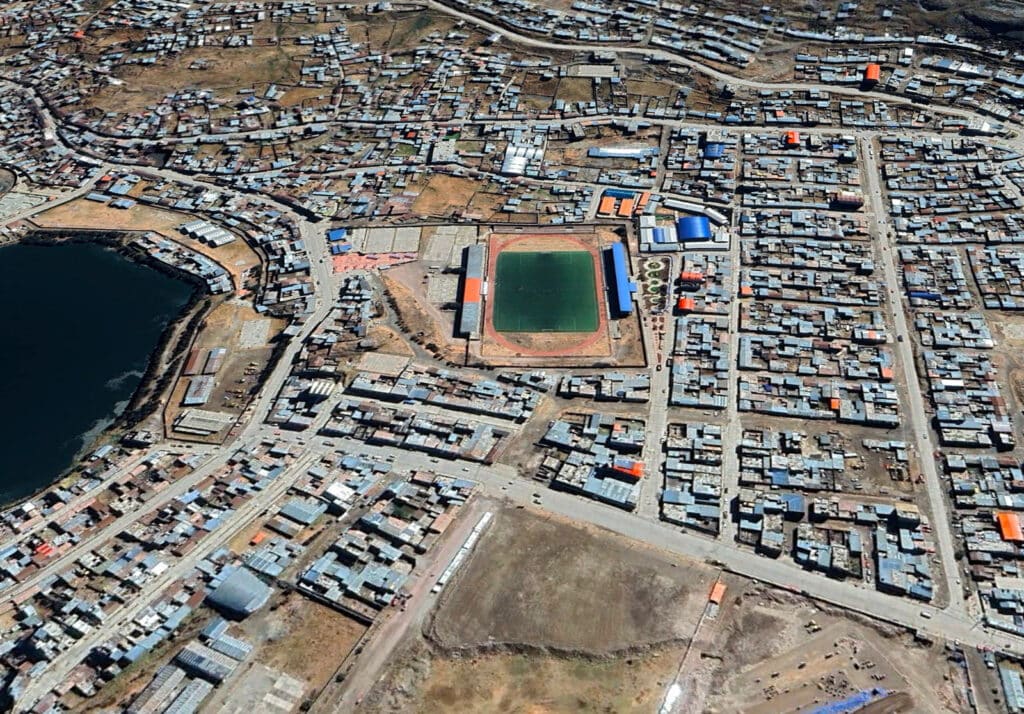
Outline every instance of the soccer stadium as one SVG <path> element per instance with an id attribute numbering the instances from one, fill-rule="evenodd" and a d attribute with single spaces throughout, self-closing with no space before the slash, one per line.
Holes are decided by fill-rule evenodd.
<path id="1" fill-rule="evenodd" d="M 628 338 L 613 346 L 609 319 L 635 316 L 632 306 L 634 284 L 629 281 L 625 250 L 615 234 L 602 234 L 592 228 L 529 232 L 490 233 L 484 241 L 466 249 L 458 333 L 470 338 L 470 351 L 489 364 L 594 364 L 602 359 L 618 363 L 617 355 L 627 349 Z M 622 335 L 621 326 L 617 326 L 616 335 Z"/>

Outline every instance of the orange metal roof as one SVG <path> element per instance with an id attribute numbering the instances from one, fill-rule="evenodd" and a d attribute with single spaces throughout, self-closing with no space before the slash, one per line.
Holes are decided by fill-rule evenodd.
<path id="1" fill-rule="evenodd" d="M 880 78 L 880 65 L 873 63 L 867 65 L 865 72 L 865 79 L 871 81 L 878 81 Z"/>
<path id="2" fill-rule="evenodd" d="M 787 144 L 791 145 L 799 143 L 799 132 L 792 130 L 786 132 L 785 136 L 785 140 Z"/>
<path id="3" fill-rule="evenodd" d="M 601 199 L 597 213 L 602 214 L 613 214 L 615 207 L 615 198 L 611 196 L 605 196 Z"/>
<path id="4" fill-rule="evenodd" d="M 635 203 L 634 199 L 626 198 L 621 201 L 618 211 L 618 215 L 621 217 L 628 217 L 632 215 Z"/>
<path id="5" fill-rule="evenodd" d="M 617 465 L 613 466 L 613 470 L 630 476 L 636 479 L 640 479 L 643 474 L 643 462 L 639 461 L 633 461 L 628 468 Z"/>
<path id="6" fill-rule="evenodd" d="M 1024 541 L 1024 532 L 1021 528 L 1020 521 L 1017 514 L 1009 512 L 998 512 L 996 516 L 999 526 L 1002 538 L 1007 541 L 1019 542 Z"/>
<path id="7" fill-rule="evenodd" d="M 713 587 L 709 596 L 709 602 L 716 604 L 720 604 L 724 596 L 726 589 L 726 585 L 721 582 L 716 582 Z"/>

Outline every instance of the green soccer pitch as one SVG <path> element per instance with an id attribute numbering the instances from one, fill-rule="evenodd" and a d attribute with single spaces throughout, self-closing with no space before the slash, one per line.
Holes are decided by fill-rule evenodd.
<path id="1" fill-rule="evenodd" d="M 494 328 L 500 332 L 595 332 L 598 328 L 598 309 L 593 257 L 587 251 L 561 251 L 557 252 L 502 252 L 497 256 L 494 295 L 493 320 Z"/>

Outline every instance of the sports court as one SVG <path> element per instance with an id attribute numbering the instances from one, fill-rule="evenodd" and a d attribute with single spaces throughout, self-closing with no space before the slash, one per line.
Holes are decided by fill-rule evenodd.
<path id="1" fill-rule="evenodd" d="M 494 329 L 500 332 L 596 332 L 599 322 L 593 255 L 586 251 L 533 252 L 527 251 L 503 251 L 498 255 L 495 269 L 493 319 Z"/>

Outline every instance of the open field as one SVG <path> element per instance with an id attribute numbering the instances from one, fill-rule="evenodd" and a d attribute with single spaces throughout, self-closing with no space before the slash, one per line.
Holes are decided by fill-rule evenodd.
<path id="1" fill-rule="evenodd" d="M 222 96 L 231 97 L 241 88 L 262 87 L 275 83 L 286 87 L 297 83 L 300 77 L 301 56 L 310 54 L 308 48 L 297 44 L 286 42 L 279 45 L 247 47 L 243 49 L 207 48 L 193 48 L 164 63 L 142 69 L 134 67 L 121 73 L 124 84 L 106 86 L 89 98 L 87 105 L 107 111 L 132 112 L 159 103 L 167 94 L 194 87 L 214 90 Z"/>
<path id="2" fill-rule="evenodd" d="M 427 302 L 421 283 L 416 280 L 423 270 L 420 263 L 409 263 L 390 270 L 380 276 L 390 300 L 389 305 L 401 330 L 432 352 L 436 352 L 443 359 L 456 363 L 461 361 L 461 350 L 452 342 L 453 325 L 452 318 L 445 319 L 438 309 Z"/>
<path id="3" fill-rule="evenodd" d="M 365 631 L 365 626 L 327 607 L 312 601 L 295 592 L 284 594 L 278 607 L 260 614 L 258 618 L 247 620 L 243 628 L 254 644 L 259 643 L 258 658 L 263 664 L 281 671 L 304 682 L 309 688 L 318 689 L 326 683 Z"/>
<path id="4" fill-rule="evenodd" d="M 477 191 L 479 183 L 470 179 L 451 176 L 443 174 L 434 174 L 429 179 L 418 195 L 412 206 L 412 211 L 419 215 L 426 216 L 443 217 L 449 215 L 453 209 L 463 209 L 469 205 Z"/>
<path id="5" fill-rule="evenodd" d="M 597 654 L 661 642 L 683 640 L 690 637 L 714 578 L 712 569 L 697 563 L 675 559 L 637 543 L 513 508 L 499 513 L 465 569 L 443 596 L 431 627 L 431 636 L 441 647 L 457 649 L 512 643 Z"/>
<path id="6" fill-rule="evenodd" d="M 604 658 L 564 657 L 506 652 L 499 652 L 460 657 L 434 656 L 420 639 L 391 668 L 382 687 L 374 690 L 364 702 L 363 710 L 377 714 L 403 712 L 429 714 L 521 714 L 547 712 L 632 712 L 648 714 L 655 711 L 682 655 L 682 646 L 675 645 L 645 653 Z"/>
<path id="7" fill-rule="evenodd" d="M 104 687 L 95 698 L 81 699 L 72 710 L 81 714 L 96 712 L 101 713 L 120 710 L 148 685 L 157 671 L 171 660 L 188 640 L 196 638 L 212 617 L 212 611 L 200 609 L 184 621 L 178 636 L 166 639 L 149 652 L 125 669 L 115 680 Z"/>
<path id="8" fill-rule="evenodd" d="M 501 507 L 471 558 L 441 596 L 424 635 L 412 632 L 377 685 L 365 697 L 363 707 L 372 712 L 650 712 L 656 710 L 694 631 L 718 571 L 702 563 L 680 559 L 631 540 L 522 509 Z"/>
<path id="9" fill-rule="evenodd" d="M 268 607 L 239 624 L 240 637 L 253 645 L 253 654 L 237 675 L 228 680 L 204 703 L 203 712 L 240 711 L 239 701 L 254 700 L 253 713 L 259 712 L 259 696 L 254 697 L 252 690 L 284 675 L 294 692 L 296 704 L 318 691 L 331 680 L 337 669 L 363 635 L 366 627 L 331 609 L 305 598 L 293 590 L 276 594 Z"/>
<path id="10" fill-rule="evenodd" d="M 627 539 L 543 516 L 527 509 L 501 509 L 471 558 L 442 595 L 424 636 L 412 635 L 363 703 L 370 712 L 656 712 L 669 686 L 677 681 L 685 692 L 676 711 L 766 714 L 803 711 L 864 693 L 871 712 L 964 712 L 962 671 L 952 663 L 944 646 L 917 641 L 902 629 L 870 623 L 789 592 L 773 589 L 697 562 L 681 560 Z M 719 607 L 708 605 L 709 590 L 716 581 L 727 587 Z"/>
<path id="11" fill-rule="evenodd" d="M 496 275 L 494 281 L 494 329 L 503 332 L 594 332 L 598 326 L 597 301 L 593 263 L 590 253 L 583 251 L 535 252 L 522 251 L 507 252 L 498 255 Z"/>
<path id="12" fill-rule="evenodd" d="M 705 694 L 701 710 L 715 712 L 741 712 L 759 714 L 805 711 L 825 703 L 841 701 L 861 692 L 883 689 L 893 696 L 883 699 L 875 694 L 875 712 L 954 712 L 967 710 L 957 696 L 961 673 L 947 658 L 944 646 L 916 643 L 910 635 L 892 628 L 875 628 L 843 615 L 841 611 L 821 609 L 805 598 L 747 583 L 733 588 L 719 612 L 717 629 L 699 642 L 699 664 L 686 674 L 691 678 L 689 690 Z"/>

